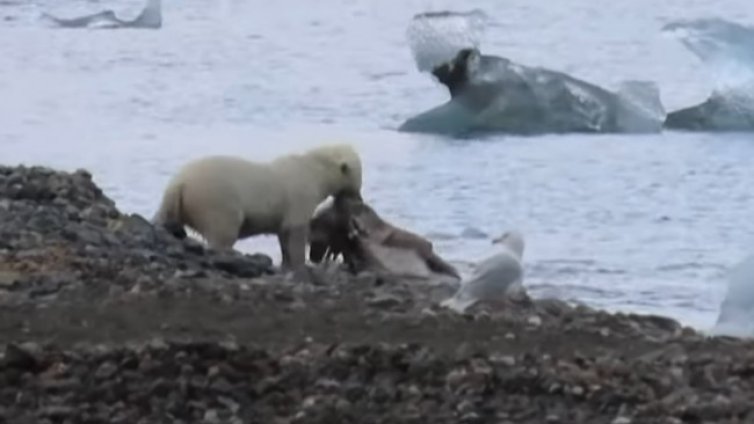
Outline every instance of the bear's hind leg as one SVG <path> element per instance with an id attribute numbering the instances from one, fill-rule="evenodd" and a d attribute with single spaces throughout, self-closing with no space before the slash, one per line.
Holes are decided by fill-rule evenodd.
<path id="1" fill-rule="evenodd" d="M 216 250 L 231 250 L 239 237 L 239 233 L 243 219 L 241 214 L 217 212 L 213 213 L 209 213 L 202 217 L 200 232 L 207 242 L 209 247 Z"/>
<path id="2" fill-rule="evenodd" d="M 221 251 L 224 250 L 232 250 L 233 246 L 236 241 L 236 237 L 231 233 L 214 233 L 206 237 L 209 247 L 215 250 Z"/>

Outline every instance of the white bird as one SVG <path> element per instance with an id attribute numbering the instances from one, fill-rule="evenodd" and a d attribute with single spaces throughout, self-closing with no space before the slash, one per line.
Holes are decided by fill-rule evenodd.
<path id="1" fill-rule="evenodd" d="M 469 307 L 481 300 L 488 300 L 501 299 L 514 290 L 521 288 L 524 276 L 522 261 L 524 246 L 523 236 L 518 231 L 508 231 L 498 238 L 493 240 L 493 244 L 502 246 L 502 251 L 484 260 L 478 264 L 470 278 L 462 283 L 457 292 L 451 297 L 442 302 L 441 306 L 450 308 L 458 312 L 463 312 Z"/>

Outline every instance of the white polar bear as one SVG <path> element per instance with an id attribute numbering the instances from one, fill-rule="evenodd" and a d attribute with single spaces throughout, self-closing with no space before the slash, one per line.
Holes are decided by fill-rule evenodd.
<path id="1" fill-rule="evenodd" d="M 333 144 L 317 147 L 300 154 L 288 154 L 267 162 L 255 162 L 228 156 L 212 156 L 198 159 L 185 165 L 168 183 L 158 210 L 151 221 L 156 225 L 161 225 L 179 237 L 186 237 L 185 226 L 197 231 L 213 249 L 231 249 L 237 240 L 263 234 L 274 234 L 278 237 L 282 258 L 282 268 L 298 270 L 305 265 L 305 254 L 309 233 L 309 222 L 317 206 L 329 196 L 350 196 L 361 199 L 362 163 L 357 151 L 348 144 Z"/>

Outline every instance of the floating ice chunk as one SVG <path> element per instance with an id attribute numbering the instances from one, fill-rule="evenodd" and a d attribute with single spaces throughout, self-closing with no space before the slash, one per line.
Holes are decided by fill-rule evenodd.
<path id="1" fill-rule="evenodd" d="M 621 83 L 616 93 L 621 105 L 617 114 L 617 126 L 627 132 L 660 132 L 666 117 L 666 112 L 661 101 L 659 88 L 656 83 L 649 81 L 643 81 L 629 80 Z"/>
<path id="2" fill-rule="evenodd" d="M 721 305 L 717 321 L 712 331 L 713 334 L 741 337 L 754 337 L 754 256 L 750 256 L 734 268 L 729 279 L 726 295 Z"/>
<path id="3" fill-rule="evenodd" d="M 659 97 L 659 90 L 651 83 L 636 81 L 624 82 L 618 94 L 558 71 L 521 65 L 502 57 L 481 54 L 478 49 L 463 49 L 452 60 L 433 69 L 433 75 L 450 90 L 451 101 L 406 121 L 401 127 L 401 131 L 445 133 L 458 133 L 478 131 L 497 131 L 522 134 L 584 132 L 657 132 L 661 130 L 665 115 Z"/>
<path id="4" fill-rule="evenodd" d="M 699 58 L 712 76 L 713 88 L 711 95 L 705 102 L 669 113 L 665 123 L 665 127 L 690 130 L 704 130 L 731 131 L 754 130 L 754 28 L 721 19 L 714 18 L 686 21 L 676 21 L 663 26 L 663 32 L 678 38 L 689 51 Z"/>
<path id="5" fill-rule="evenodd" d="M 72 18 L 63 18 L 54 16 L 44 12 L 40 13 L 42 18 L 60 27 L 67 28 L 87 28 L 91 29 L 100 28 L 104 29 L 131 28 L 160 29 L 162 25 L 162 21 L 161 0 L 148 0 L 142 12 L 133 20 L 123 20 L 117 17 L 113 10 L 107 10 L 83 16 Z"/>
<path id="6" fill-rule="evenodd" d="M 466 12 L 456 12 L 450 11 L 428 12 L 418 14 L 413 17 L 406 34 L 418 69 L 423 72 L 431 71 L 434 67 L 450 60 L 461 50 L 465 48 L 478 48 L 485 31 L 488 17 L 483 11 L 477 9 Z"/>

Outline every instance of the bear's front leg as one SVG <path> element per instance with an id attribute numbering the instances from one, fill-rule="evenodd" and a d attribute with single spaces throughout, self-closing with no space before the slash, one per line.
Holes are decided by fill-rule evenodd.
<path id="1" fill-rule="evenodd" d="M 285 231 L 286 241 L 283 248 L 287 250 L 283 257 L 288 259 L 287 263 L 282 263 L 282 268 L 287 271 L 293 271 L 295 279 L 308 282 L 312 279 L 306 264 L 306 245 L 308 238 L 308 225 L 301 225 L 290 228 Z"/>
<path id="2" fill-rule="evenodd" d="M 279 246 L 281 253 L 281 270 L 287 269 L 290 265 L 289 244 L 289 230 L 283 229 L 278 235 Z"/>

